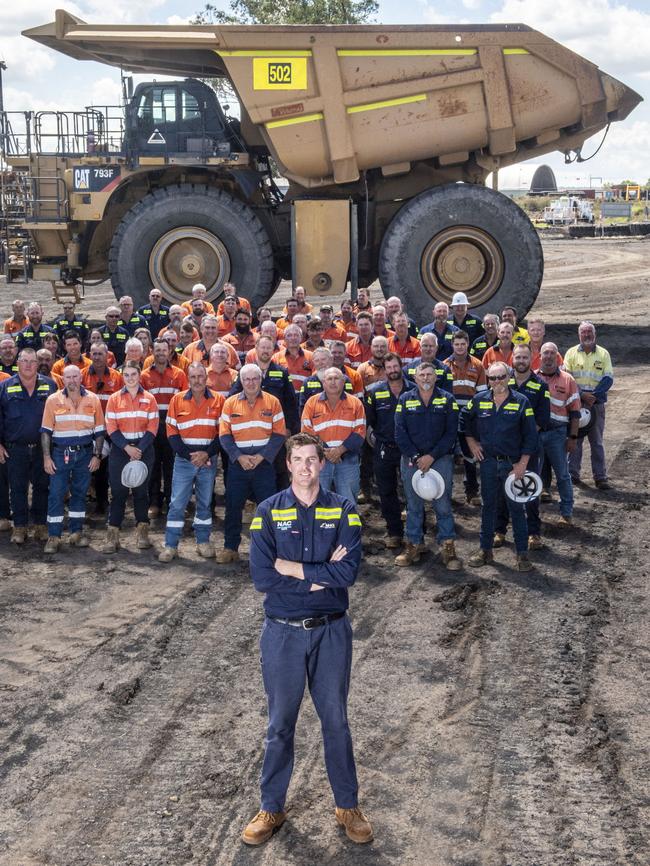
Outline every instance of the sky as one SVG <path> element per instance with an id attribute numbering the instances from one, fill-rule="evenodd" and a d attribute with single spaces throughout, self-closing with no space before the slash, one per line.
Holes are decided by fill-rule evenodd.
<path id="1" fill-rule="evenodd" d="M 650 178 L 650 50 L 650 0 L 563 0 L 555 3 L 550 0 L 446 0 L 437 4 L 421 0 L 381 0 L 377 24 L 435 24 L 524 23 L 552 37 L 636 90 L 645 100 L 623 123 L 614 123 L 599 154 L 588 162 L 565 167 L 563 154 L 550 154 L 542 160 L 552 166 L 561 185 L 578 186 L 631 179 L 644 183 Z M 51 0 L 5 0 L 0 6 L 0 56 L 9 68 L 3 73 L 5 106 L 9 110 L 77 110 L 87 105 L 117 104 L 120 96 L 119 70 L 100 64 L 70 60 L 19 35 L 22 30 L 52 21 L 57 4 L 89 23 L 183 24 L 202 8 L 204 0 L 111 0 L 77 0 L 70 2 Z M 599 145 L 602 133 L 586 143 L 582 152 L 588 155 Z M 212 0 L 216 8 L 226 8 L 228 0 Z M 506 170 L 517 185 L 517 167 Z"/>

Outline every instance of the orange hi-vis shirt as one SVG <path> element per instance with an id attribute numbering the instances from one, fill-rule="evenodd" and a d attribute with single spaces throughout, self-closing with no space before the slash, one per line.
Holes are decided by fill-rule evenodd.
<path id="1" fill-rule="evenodd" d="M 238 296 L 238 308 L 247 310 L 252 316 L 252 310 L 251 305 L 248 299 L 242 296 Z M 220 316 L 224 314 L 224 301 L 223 300 L 219 303 L 216 314 Z"/>
<path id="2" fill-rule="evenodd" d="M 355 338 L 358 334 L 358 329 L 355 321 L 353 320 L 347 322 L 340 318 L 336 318 L 334 321 L 344 332 L 345 336 L 341 338 L 346 343 Z"/>
<path id="3" fill-rule="evenodd" d="M 276 326 L 278 330 L 278 334 L 283 333 L 286 329 L 288 327 L 292 324 L 292 321 L 287 318 L 283 317 L 276 321 Z"/>
<path id="4" fill-rule="evenodd" d="M 5 372 L 0 372 L 0 382 L 1 382 L 7 379 L 11 378 L 10 374 L 4 373 Z M 50 378 L 52 378 L 51 375 Z"/>
<path id="5" fill-rule="evenodd" d="M 577 383 L 571 374 L 558 368 L 553 374 L 547 374 L 537 371 L 536 375 L 548 385 L 551 407 L 550 416 L 555 425 L 568 424 L 571 413 L 579 413 L 581 406 L 580 392 Z"/>
<path id="6" fill-rule="evenodd" d="M 218 328 L 217 336 L 219 340 L 227 334 L 232 333 L 235 329 L 235 319 L 227 319 L 224 314 L 216 317 Z"/>
<path id="7" fill-rule="evenodd" d="M 174 330 L 179 337 L 180 327 L 176 328 L 170 323 L 161 328 L 158 335 L 159 338 L 163 338 L 165 333 L 170 330 Z M 192 337 L 193 341 L 196 341 L 200 339 L 200 335 L 198 330 L 194 327 Z"/>
<path id="8" fill-rule="evenodd" d="M 380 366 L 376 366 L 371 360 L 363 363 L 357 368 L 357 372 L 361 377 L 364 389 L 375 383 L 386 379 L 386 376 L 383 364 Z"/>
<path id="9" fill-rule="evenodd" d="M 345 364 L 341 371 L 348 377 L 352 386 L 352 394 L 363 402 L 364 396 L 364 387 L 363 380 L 358 371 Z"/>
<path id="10" fill-rule="evenodd" d="M 454 360 L 454 356 L 452 355 L 445 360 L 445 363 L 453 374 L 453 395 L 459 406 L 465 406 L 478 392 L 487 390 L 486 372 L 480 360 L 468 355 L 465 364 L 461 365 Z"/>
<path id="11" fill-rule="evenodd" d="M 181 370 L 187 377 L 187 372 L 191 362 L 185 356 L 174 351 L 170 359 L 170 364 L 174 367 Z M 153 366 L 154 360 L 153 355 L 144 359 L 143 372 L 147 370 Z"/>
<path id="12" fill-rule="evenodd" d="M 220 443 L 233 462 L 243 455 L 261 454 L 268 462 L 272 462 L 285 440 L 286 428 L 284 415 L 279 400 L 274 396 L 261 390 L 252 406 L 243 391 L 226 399 L 223 408 L 219 428 Z"/>
<path id="13" fill-rule="evenodd" d="M 510 351 L 504 354 L 499 347 L 499 340 L 493 346 L 487 349 L 482 359 L 482 364 L 486 371 L 492 363 L 499 362 L 504 362 L 508 367 L 512 367 L 512 355 L 515 344 L 513 343 Z"/>
<path id="14" fill-rule="evenodd" d="M 222 339 L 223 342 L 233 347 L 238 354 L 242 354 L 251 350 L 254 349 L 257 338 L 255 334 L 251 331 L 242 336 L 236 330 L 226 335 Z"/>
<path id="15" fill-rule="evenodd" d="M 107 349 L 107 356 L 106 363 L 108 367 L 112 368 L 116 368 L 116 358 L 113 352 Z M 83 356 L 92 364 L 92 359 L 89 353 L 87 353 Z"/>
<path id="16" fill-rule="evenodd" d="M 86 356 L 81 355 L 79 361 L 70 361 L 66 355 L 54 362 L 52 369 L 52 372 L 57 375 L 62 376 L 66 366 L 77 366 L 82 372 L 91 365 L 91 361 Z"/>
<path id="17" fill-rule="evenodd" d="M 532 352 L 531 357 L 531 370 L 536 373 L 537 373 L 541 365 L 541 350 L 535 350 L 532 348 L 532 344 L 529 343 Z M 556 357 L 557 366 L 560 367 L 563 365 L 564 361 L 562 354 L 558 350 Z"/>
<path id="18" fill-rule="evenodd" d="M 108 401 L 106 409 L 106 431 L 112 438 L 116 432 L 121 433 L 127 443 L 139 442 L 148 431 L 155 438 L 159 424 L 159 414 L 158 407 L 155 397 L 140 386 L 135 396 L 131 395 L 125 387 L 111 396 Z"/>
<path id="19" fill-rule="evenodd" d="M 344 392 L 339 399 L 333 410 L 330 406 L 325 392 L 310 397 L 303 408 L 301 430 L 319 437 L 327 447 L 336 447 L 343 444 L 349 451 L 358 452 L 365 437 L 366 427 L 365 414 L 363 403 L 357 398 Z"/>
<path id="20" fill-rule="evenodd" d="M 411 360 L 421 357 L 421 352 L 420 341 L 414 337 L 408 336 L 404 342 L 400 341 L 395 333 L 388 340 L 388 350 L 399 355 L 402 360 Z"/>
<path id="21" fill-rule="evenodd" d="M 224 370 L 220 373 L 216 371 L 211 367 L 207 367 L 207 387 L 212 391 L 220 395 L 225 399 L 229 394 L 231 388 L 238 378 L 238 372 L 229 366 L 226 366 Z"/>
<path id="22" fill-rule="evenodd" d="M 107 367 L 101 379 L 97 374 L 92 363 L 82 371 L 81 381 L 84 387 L 98 396 L 100 400 L 104 413 L 109 399 L 113 394 L 123 387 L 123 379 L 121 374 L 117 370 Z"/>
<path id="23" fill-rule="evenodd" d="M 335 319 L 331 326 L 323 332 L 322 337 L 323 341 L 331 341 L 333 340 L 345 342 L 348 338 L 345 330 Z"/>
<path id="24" fill-rule="evenodd" d="M 305 381 L 313 374 L 314 370 L 312 362 L 312 352 L 300 348 L 296 356 L 292 355 L 287 348 L 283 348 L 272 356 L 272 361 L 286 368 L 295 390 L 299 393 Z"/>
<path id="25" fill-rule="evenodd" d="M 204 307 L 205 313 L 209 315 L 215 315 L 215 310 L 213 305 L 208 301 L 202 298 Z M 180 306 L 188 315 L 192 314 L 192 301 L 184 301 Z"/>
<path id="26" fill-rule="evenodd" d="M 224 397 L 206 388 L 202 400 L 198 402 L 193 396 L 191 390 L 179 392 L 172 397 L 170 402 L 166 420 L 167 437 L 171 438 L 178 435 L 190 453 L 194 451 L 206 451 L 212 456 L 218 449 L 218 430 L 224 404 Z M 179 449 L 174 448 L 175 452 L 180 453 Z"/>
<path id="27" fill-rule="evenodd" d="M 44 409 L 41 431 L 51 433 L 53 445 L 63 447 L 85 445 L 90 445 L 98 435 L 102 435 L 105 431 L 103 410 L 99 398 L 82 386 L 80 390 L 80 399 L 76 407 L 68 395 L 67 389 L 58 391 L 47 398 Z"/>
<path id="28" fill-rule="evenodd" d="M 259 364 L 259 363 L 255 347 L 248 351 L 243 362 L 247 364 L 251 363 L 255 364 Z M 279 352 L 283 347 L 282 341 L 278 341 L 275 346 L 275 353 Z"/>
<path id="29" fill-rule="evenodd" d="M 372 352 L 370 343 L 366 344 L 362 343 L 357 336 L 346 343 L 346 354 L 351 366 L 357 370 L 361 364 L 370 360 L 372 356 Z"/>
<path id="30" fill-rule="evenodd" d="M 29 321 L 27 317 L 23 317 L 22 322 L 18 322 L 12 317 L 4 320 L 4 333 L 13 335 L 17 333 L 28 325 Z"/>
<path id="31" fill-rule="evenodd" d="M 209 365 L 209 351 L 206 347 L 202 339 L 189 344 L 183 351 L 183 357 L 190 363 L 200 362 L 207 368 Z M 233 346 L 221 340 L 218 341 L 228 349 L 228 365 L 237 370 L 240 364 L 239 357 Z"/>
<path id="32" fill-rule="evenodd" d="M 142 387 L 148 392 L 153 395 L 157 403 L 162 422 L 168 410 L 169 404 L 173 396 L 181 391 L 187 390 L 188 386 L 187 375 L 179 368 L 169 363 L 161 374 L 154 364 L 149 367 L 142 373 L 141 380 Z"/>

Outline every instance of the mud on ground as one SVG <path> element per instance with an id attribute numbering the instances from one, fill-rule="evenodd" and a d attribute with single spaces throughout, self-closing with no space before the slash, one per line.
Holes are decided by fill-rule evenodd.
<path id="1" fill-rule="evenodd" d="M 550 322 L 548 332 L 564 348 L 575 341 L 575 325 L 583 316 L 593 319 L 615 362 L 616 383 L 608 410 L 607 445 L 614 491 L 597 493 L 589 482 L 577 492 L 575 529 L 561 533 L 554 525 L 556 506 L 544 506 L 546 549 L 534 554 L 535 572 L 517 574 L 511 545 L 497 552 L 495 568 L 447 573 L 431 553 L 415 568 L 397 570 L 382 545 L 385 531 L 376 506 L 363 508 L 365 561 L 351 600 L 355 647 L 350 710 L 363 802 L 375 825 L 376 841 L 363 849 L 348 842 L 334 823 L 317 721 L 307 698 L 297 733 L 297 760 L 288 802 L 289 820 L 270 844 L 257 851 L 243 847 L 237 837 L 256 806 L 266 711 L 256 650 L 262 601 L 252 589 L 245 564 L 223 567 L 197 560 L 189 535 L 182 543 L 182 559 L 161 567 L 149 552 L 136 552 L 131 531 L 125 533 L 125 549 L 110 559 L 96 552 L 103 530 L 98 522 L 91 523 L 92 549 L 61 553 L 48 565 L 33 542 L 18 554 L 0 537 L 0 865 L 5 866 L 180 866 L 184 864 L 353 864 L 435 866 L 642 866 L 648 862 L 650 803 L 648 795 L 648 614 L 650 443 L 647 306 L 650 295 L 650 241 L 546 241 L 546 279 L 536 310 Z M 458 506 L 459 552 L 465 559 L 478 543 L 478 509 Z"/>

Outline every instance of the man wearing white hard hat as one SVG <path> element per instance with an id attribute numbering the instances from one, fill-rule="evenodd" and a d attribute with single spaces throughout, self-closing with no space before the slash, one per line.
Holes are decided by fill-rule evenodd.
<path id="1" fill-rule="evenodd" d="M 487 380 L 490 391 L 479 394 L 461 410 L 459 432 L 464 434 L 473 457 L 479 463 L 482 498 L 480 548 L 468 561 L 469 566 L 479 567 L 494 562 L 493 550 L 498 497 L 504 496 L 504 483 L 512 473 L 518 481 L 524 477 L 530 457 L 538 451 L 538 436 L 533 409 L 527 397 L 509 386 L 510 369 L 503 361 L 491 363 L 487 371 Z M 529 571 L 532 567 L 528 554 L 528 531 L 525 506 L 508 498 L 507 503 L 511 518 L 519 571 Z"/>
<path id="2" fill-rule="evenodd" d="M 449 324 L 454 326 L 468 334 L 470 347 L 476 339 L 484 334 L 483 324 L 481 318 L 469 310 L 469 302 L 465 293 L 461 292 L 456 292 L 453 297 L 450 306 L 451 314 L 447 321 Z"/>
<path id="3" fill-rule="evenodd" d="M 433 364 L 425 362 L 419 365 L 415 373 L 416 387 L 403 393 L 399 398 L 395 412 L 395 439 L 401 453 L 401 472 L 407 504 L 406 547 L 395 559 L 395 565 L 406 566 L 417 563 L 421 556 L 423 541 L 424 499 L 418 496 L 413 486 L 413 476 L 432 469 L 441 474 L 444 483 L 444 493 L 431 501 L 437 516 L 437 540 L 441 547 L 442 562 L 448 569 L 457 570 L 462 566 L 455 552 L 455 531 L 451 500 L 453 473 L 453 454 L 456 440 L 458 420 L 458 406 L 453 397 L 436 386 L 436 372 Z"/>

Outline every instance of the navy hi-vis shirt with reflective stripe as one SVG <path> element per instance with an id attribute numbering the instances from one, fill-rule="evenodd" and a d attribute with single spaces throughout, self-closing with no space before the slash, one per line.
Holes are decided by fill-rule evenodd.
<path id="1" fill-rule="evenodd" d="M 279 400 L 285 417 L 285 424 L 291 435 L 300 431 L 300 420 L 298 406 L 298 397 L 288 372 L 286 368 L 276 363 L 271 362 L 263 378 L 261 386 L 262 390 L 274 396 Z M 228 396 L 240 393 L 243 389 L 239 376 L 231 387 Z"/>
<path id="2" fill-rule="evenodd" d="M 146 320 L 147 326 L 151 333 L 152 339 L 156 338 L 163 327 L 169 324 L 169 307 L 162 303 L 157 314 L 149 303 L 138 308 L 137 313 Z"/>
<path id="3" fill-rule="evenodd" d="M 52 333 L 54 329 L 50 326 L 42 323 L 38 329 L 34 329 L 32 325 L 30 324 L 16 334 L 15 339 L 16 345 L 19 351 L 24 348 L 31 348 L 38 350 L 42 348 L 42 339 L 48 333 Z"/>
<path id="4" fill-rule="evenodd" d="M 387 381 L 380 381 L 371 385 L 366 392 L 365 405 L 367 425 L 373 429 L 377 444 L 391 445 L 395 446 L 395 413 L 398 401 L 398 397 L 393 394 Z M 402 389 L 400 395 L 413 389 L 414 385 L 408 378 L 402 378 Z"/>
<path id="5" fill-rule="evenodd" d="M 460 329 L 464 331 L 468 334 L 470 346 L 478 338 L 484 333 L 483 323 L 481 318 L 469 312 L 465 316 L 460 324 L 456 320 L 452 315 L 447 321 L 448 324 Z"/>
<path id="6" fill-rule="evenodd" d="M 446 363 L 436 359 L 433 363 L 437 378 L 436 385 L 441 389 L 453 395 L 453 374 Z M 404 366 L 404 373 L 412 380 L 414 380 L 415 372 L 422 362 L 423 364 L 423 358 L 409 360 Z"/>
<path id="7" fill-rule="evenodd" d="M 395 440 L 402 454 L 411 459 L 428 454 L 435 459 L 453 452 L 456 441 L 459 409 L 457 403 L 451 395 L 435 386 L 428 405 L 422 401 L 417 387 L 400 395 L 395 414 Z"/>
<path id="8" fill-rule="evenodd" d="M 549 429 L 550 425 L 550 417 L 551 403 L 549 390 L 547 384 L 533 373 L 531 373 L 527 380 L 518 386 L 514 377 L 509 380 L 509 386 L 527 397 L 533 409 L 535 421 L 538 428 L 543 431 Z"/>
<path id="9" fill-rule="evenodd" d="M 523 454 L 532 454 L 536 452 L 538 444 L 538 438 L 533 409 L 526 396 L 510 389 L 507 397 L 497 410 L 491 392 L 484 392 L 471 400 L 460 412 L 459 432 L 472 437 L 480 442 L 486 457 L 506 456 L 517 462 Z"/>
<path id="10" fill-rule="evenodd" d="M 0 442 L 5 445 L 9 443 L 33 444 L 39 442 L 45 402 L 50 395 L 57 392 L 57 387 L 53 380 L 39 374 L 37 377 L 34 390 L 31 397 L 22 385 L 18 374 L 3 382 L 0 388 Z"/>
<path id="11" fill-rule="evenodd" d="M 350 500 L 321 488 L 315 502 L 309 507 L 302 506 L 290 487 L 261 502 L 250 526 L 250 570 L 255 589 L 265 594 L 264 607 L 267 616 L 298 619 L 345 611 L 348 607 L 348 589 L 356 580 L 361 560 L 361 522 L 355 506 Z M 277 557 L 302 563 L 305 580 L 282 576 L 273 566 Z M 338 562 L 329 562 L 330 556 L 339 545 L 347 547 L 347 555 Z M 327 587 L 321 591 L 311 592 L 312 583 Z"/>

